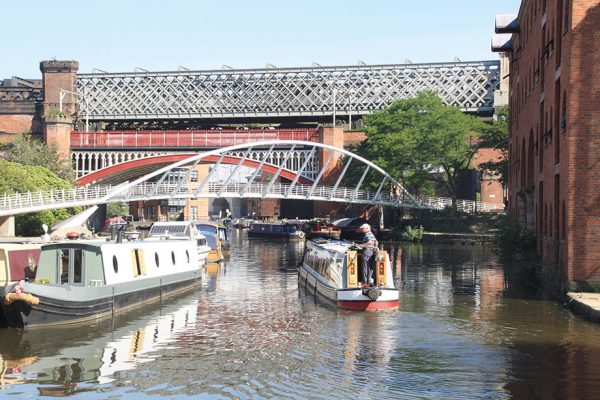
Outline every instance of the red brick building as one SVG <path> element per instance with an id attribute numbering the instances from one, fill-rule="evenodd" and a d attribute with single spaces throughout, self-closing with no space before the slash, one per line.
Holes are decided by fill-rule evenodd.
<path id="1" fill-rule="evenodd" d="M 555 272 L 566 279 L 571 289 L 585 289 L 587 284 L 600 282 L 600 161 L 600 0 L 523 0 L 517 17 L 499 16 L 496 22 L 496 32 L 505 34 L 504 38 L 494 37 L 493 50 L 508 53 L 510 68 L 509 211 L 512 220 L 536 233 L 538 251 L 545 264 L 556 266 Z"/>

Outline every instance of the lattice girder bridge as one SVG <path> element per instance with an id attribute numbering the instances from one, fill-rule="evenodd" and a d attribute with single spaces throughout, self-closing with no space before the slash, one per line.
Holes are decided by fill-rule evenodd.
<path id="1" fill-rule="evenodd" d="M 477 61 L 471 62 L 294 68 L 280 68 L 191 71 L 77 74 L 76 88 L 80 102 L 80 116 L 93 121 L 187 120 L 200 119 L 217 120 L 243 118 L 269 118 L 296 117 L 306 119 L 322 119 L 333 114 L 358 116 L 382 109 L 398 99 L 411 97 L 422 91 L 434 91 L 448 104 L 460 107 L 464 112 L 487 113 L 493 111 L 493 94 L 500 82 L 499 61 Z"/>

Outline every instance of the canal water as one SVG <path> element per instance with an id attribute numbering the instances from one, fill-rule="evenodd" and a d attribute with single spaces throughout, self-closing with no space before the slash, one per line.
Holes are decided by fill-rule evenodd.
<path id="1" fill-rule="evenodd" d="M 247 238 L 244 231 L 233 231 L 231 252 L 223 266 L 212 265 L 206 268 L 201 287 L 184 295 L 87 326 L 24 331 L 0 330 L 0 398 L 36 398 L 40 396 L 66 396 L 96 399 L 142 398 L 259 399 L 505 399 L 575 399 L 600 397 L 600 326 L 581 320 L 556 303 L 540 297 L 506 273 L 488 248 L 477 246 L 387 244 L 401 291 L 400 310 L 372 313 L 341 311 L 319 302 L 298 283 L 296 266 L 302 255 L 302 243 Z"/>

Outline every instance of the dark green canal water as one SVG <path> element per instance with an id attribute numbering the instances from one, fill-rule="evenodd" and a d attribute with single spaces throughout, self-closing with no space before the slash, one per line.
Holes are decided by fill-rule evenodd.
<path id="1" fill-rule="evenodd" d="M 139 398 L 292 399 L 563 399 L 600 398 L 600 326 L 576 318 L 560 304 L 540 298 L 511 280 L 488 248 L 476 246 L 406 245 L 388 244 L 401 293 L 400 310 L 375 313 L 340 311 L 317 301 L 298 284 L 296 267 L 302 252 L 302 243 L 248 239 L 243 231 L 233 231 L 232 250 L 224 265 L 207 267 L 200 288 L 183 296 L 84 327 L 22 331 L 0 330 L 0 398 L 37 398 L 41 396 L 64 396 L 99 399 Z"/>

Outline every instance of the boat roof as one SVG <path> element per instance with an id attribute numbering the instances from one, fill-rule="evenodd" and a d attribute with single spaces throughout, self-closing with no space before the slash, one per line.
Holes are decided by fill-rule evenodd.
<path id="1" fill-rule="evenodd" d="M 299 222 L 295 220 L 291 220 L 289 221 L 254 221 L 250 222 L 253 224 L 270 225 L 289 225 L 296 224 Z"/>
<path id="2" fill-rule="evenodd" d="M 197 221 L 192 223 L 196 226 L 200 225 L 209 226 L 211 226 L 226 229 L 226 226 L 219 222 L 209 221 Z"/>
<path id="3" fill-rule="evenodd" d="M 314 247 L 318 247 L 332 252 L 343 252 L 343 253 L 347 252 L 349 248 L 354 244 L 345 240 L 325 239 L 315 239 L 310 241 Z"/>
<path id="4" fill-rule="evenodd" d="M 0 251 L 9 250 L 26 250 L 40 248 L 42 245 L 42 243 L 0 243 Z"/>

